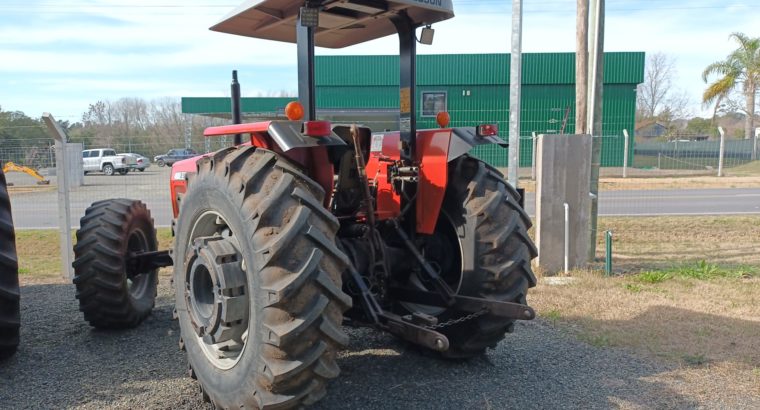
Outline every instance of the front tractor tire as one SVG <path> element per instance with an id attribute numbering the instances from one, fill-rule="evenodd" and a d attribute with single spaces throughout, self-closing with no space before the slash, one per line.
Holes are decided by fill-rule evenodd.
<path id="1" fill-rule="evenodd" d="M 141 201 L 125 199 L 112 199 L 93 203 L 86 211 L 80 222 L 81 227 L 76 233 L 77 241 L 74 247 L 75 259 L 73 263 L 75 274 L 76 297 L 79 301 L 80 310 L 89 324 L 96 328 L 111 329 L 130 328 L 138 325 L 150 314 L 155 302 L 158 281 L 157 270 L 133 275 L 128 274 L 127 261 L 130 254 L 157 250 L 157 242 L 156 233 L 150 212 Z"/>
<path id="2" fill-rule="evenodd" d="M 227 148 L 199 161 L 197 174 L 190 180 L 187 193 L 183 198 L 177 224 L 174 279 L 177 312 L 181 331 L 180 344 L 187 352 L 191 376 L 197 379 L 204 398 L 218 408 L 289 408 L 312 404 L 324 395 L 327 382 L 339 374 L 336 351 L 347 344 L 348 338 L 341 328 L 343 312 L 351 306 L 351 300 L 342 290 L 341 275 L 346 257 L 335 244 L 338 220 L 323 207 L 324 190 L 287 160 L 268 150 L 249 147 Z"/>
<path id="3" fill-rule="evenodd" d="M 0 359 L 7 358 L 16 352 L 19 341 L 20 319 L 20 295 L 17 258 L 15 242 L 15 235 L 11 212 L 11 206 L 4 174 L 0 168 Z"/>
<path id="4" fill-rule="evenodd" d="M 441 275 L 457 294 L 507 302 L 526 304 L 527 289 L 536 285 L 536 279 L 531 268 L 531 260 L 537 256 L 537 250 L 527 233 L 532 221 L 519 204 L 519 195 L 504 179 L 501 173 L 478 159 L 465 155 L 449 163 L 449 180 L 440 218 L 435 233 L 422 248 L 426 255 L 440 270 Z M 469 315 L 448 309 L 406 304 L 407 310 L 419 310 L 437 317 L 440 328 L 436 329 L 448 337 L 450 345 L 449 350 L 440 353 L 444 358 L 465 359 L 483 354 L 487 348 L 494 348 L 514 326 L 514 319 L 499 317 L 491 315 Z M 422 282 L 413 277 L 410 285 L 421 288 Z"/>

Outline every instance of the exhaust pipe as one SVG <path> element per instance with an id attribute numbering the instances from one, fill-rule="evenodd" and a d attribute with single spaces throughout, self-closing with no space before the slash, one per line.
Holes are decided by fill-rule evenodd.
<path id="1" fill-rule="evenodd" d="M 231 94 L 231 98 L 232 118 L 233 124 L 241 124 L 241 105 L 240 107 L 241 100 L 240 85 L 238 81 L 237 70 L 233 70 L 232 73 Z M 242 138 L 241 134 L 234 134 L 234 145 L 236 146 L 242 144 Z"/>

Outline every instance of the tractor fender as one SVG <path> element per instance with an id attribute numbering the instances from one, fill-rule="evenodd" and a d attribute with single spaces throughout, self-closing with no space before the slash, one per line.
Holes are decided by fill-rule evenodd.
<path id="1" fill-rule="evenodd" d="M 309 148 L 325 146 L 346 146 L 345 142 L 333 132 L 329 135 L 318 137 L 305 136 L 302 132 L 303 123 L 300 121 L 272 121 L 269 125 L 268 132 L 272 139 L 284 153 L 295 148 Z"/>
<path id="2" fill-rule="evenodd" d="M 496 136 L 478 136 L 475 127 L 460 127 L 449 130 L 424 130 L 418 132 L 417 141 L 417 152 L 420 168 L 418 190 L 418 202 L 425 205 L 416 207 L 416 224 L 417 232 L 430 235 L 434 232 L 448 183 L 448 163 L 466 154 L 475 146 L 486 144 L 495 144 L 505 147 L 509 145 Z"/>
<path id="3" fill-rule="evenodd" d="M 282 121 L 278 120 L 253 123 L 247 123 L 210 127 L 205 129 L 204 136 L 208 137 L 239 134 L 250 134 L 252 145 L 285 153 L 296 148 L 309 148 L 329 146 L 345 146 L 346 144 L 334 131 L 327 135 L 316 137 L 304 135 L 303 131 L 304 123 L 300 121 Z"/>
<path id="4" fill-rule="evenodd" d="M 504 148 L 508 147 L 508 143 L 497 136 L 478 136 L 475 127 L 458 127 L 452 129 L 451 139 L 448 151 L 448 162 L 450 162 L 469 152 L 475 146 L 487 144 L 496 144 Z"/>

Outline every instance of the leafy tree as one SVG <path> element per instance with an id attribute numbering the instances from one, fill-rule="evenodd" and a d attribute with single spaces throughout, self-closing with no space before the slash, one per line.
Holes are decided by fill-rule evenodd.
<path id="1" fill-rule="evenodd" d="M 21 164 L 35 166 L 40 166 L 48 162 L 50 140 L 47 135 L 45 127 L 39 119 L 32 118 L 19 111 L 3 111 L 0 107 L 0 161 L 12 161 Z"/>
<path id="2" fill-rule="evenodd" d="M 695 135 L 704 135 L 713 136 L 716 131 L 716 127 L 710 119 L 703 118 L 699 117 L 694 117 L 688 121 L 686 126 L 685 133 Z"/>
<path id="3" fill-rule="evenodd" d="M 744 135 L 746 140 L 752 138 L 754 134 L 755 99 L 760 83 L 760 38 L 752 38 L 739 32 L 730 34 L 730 39 L 734 40 L 739 44 L 738 48 L 730 53 L 725 60 L 715 62 L 707 66 L 702 73 L 703 80 L 707 83 L 709 77 L 714 75 L 718 77 L 715 81 L 709 84 L 703 95 L 703 103 L 707 105 L 715 103 L 716 111 L 723 100 L 727 99 L 734 88 L 740 88 L 745 99 L 746 103 L 744 111 L 746 115 Z M 756 154 L 753 149 L 753 160 Z"/>

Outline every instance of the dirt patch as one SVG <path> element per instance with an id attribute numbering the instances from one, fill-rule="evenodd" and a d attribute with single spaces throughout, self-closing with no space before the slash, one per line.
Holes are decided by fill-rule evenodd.
<path id="1" fill-rule="evenodd" d="M 572 334 L 581 340 L 598 347 L 623 347 L 680 364 L 680 369 L 665 377 L 675 384 L 680 378 L 714 380 L 721 380 L 720 385 L 739 391 L 760 395 L 760 338 L 760 278 L 721 278 L 701 280 L 679 278 L 656 283 L 644 283 L 629 275 L 605 278 L 597 272 L 575 271 L 572 276 L 577 279 L 563 286 L 546 285 L 542 279 L 530 296 L 530 302 L 543 318 L 559 329 Z"/>

